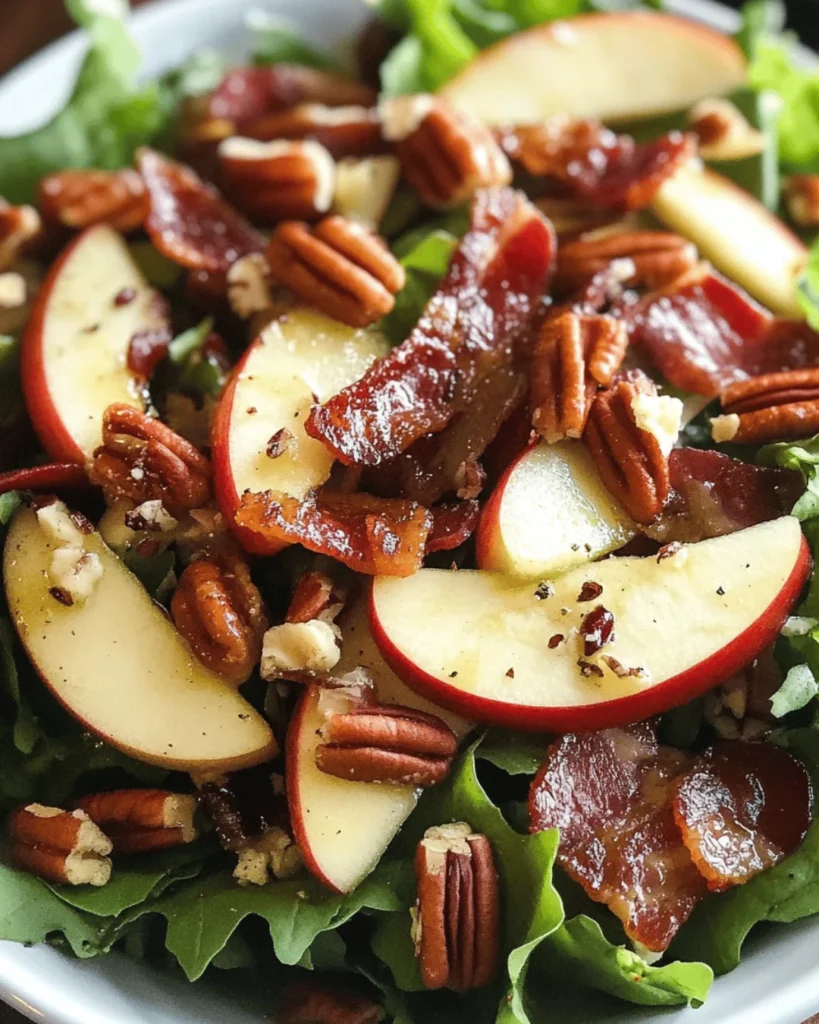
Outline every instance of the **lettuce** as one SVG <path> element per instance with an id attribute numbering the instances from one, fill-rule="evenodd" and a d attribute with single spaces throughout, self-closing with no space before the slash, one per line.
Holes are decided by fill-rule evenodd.
<path id="1" fill-rule="evenodd" d="M 256 65 L 265 66 L 281 62 L 288 62 L 321 69 L 334 69 L 334 64 L 329 56 L 316 50 L 302 39 L 293 23 L 286 17 L 278 16 L 262 10 L 253 10 L 248 14 L 247 23 L 252 35 L 252 45 L 253 61 Z"/>
<path id="2" fill-rule="evenodd" d="M 428 233 L 404 255 L 401 261 L 406 273 L 405 287 L 397 294 L 394 308 L 382 323 L 383 330 L 393 344 L 399 344 L 408 336 L 420 317 L 427 303 L 447 270 L 450 259 L 458 241 L 455 236 L 444 230 L 436 230 Z"/>

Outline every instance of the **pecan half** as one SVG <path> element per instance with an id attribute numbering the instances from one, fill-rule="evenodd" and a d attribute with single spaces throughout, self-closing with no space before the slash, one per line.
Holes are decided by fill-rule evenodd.
<path id="1" fill-rule="evenodd" d="M 729 439 L 735 442 L 756 444 L 777 440 L 789 440 L 807 437 L 819 431 L 819 368 L 765 374 L 732 384 L 721 393 L 721 403 L 726 417 L 736 417 L 732 420 L 733 430 Z"/>
<path id="2" fill-rule="evenodd" d="M 102 430 L 103 444 L 95 450 L 89 471 L 90 480 L 102 488 L 107 501 L 112 504 L 118 498 L 127 497 L 139 503 L 157 498 L 171 514 L 205 505 L 210 495 L 210 467 L 207 459 L 192 445 L 161 422 L 124 403 L 114 403 L 105 410 Z"/>
<path id="3" fill-rule="evenodd" d="M 12 206 L 0 197 L 0 272 L 6 271 L 17 261 L 26 243 L 39 234 L 42 224 L 38 213 L 32 206 Z"/>
<path id="4" fill-rule="evenodd" d="M 366 326 L 390 312 L 394 304 L 394 295 L 404 287 L 405 271 L 379 237 L 360 225 L 339 216 L 330 216 L 311 229 L 304 223 L 290 221 L 279 224 L 272 237 L 266 254 L 273 278 L 324 313 L 352 326 Z"/>
<path id="5" fill-rule="evenodd" d="M 819 226 L 819 174 L 791 175 L 784 183 L 784 199 L 789 215 L 795 224 L 801 227 L 813 228 Z"/>
<path id="6" fill-rule="evenodd" d="M 327 723 L 322 730 L 324 742 L 316 750 L 316 764 L 322 772 L 350 781 L 381 783 L 408 784 L 427 787 L 439 783 L 447 776 L 458 747 L 457 738 L 449 727 L 436 716 L 403 706 L 363 704 L 359 707 L 345 700 L 341 706 L 346 709 L 335 713 L 328 706 Z"/>
<path id="7" fill-rule="evenodd" d="M 597 386 L 610 384 L 624 357 L 628 344 L 626 328 L 622 322 L 610 317 L 569 312 L 545 322 L 538 335 L 533 355 L 531 383 L 531 401 L 533 409 L 533 425 L 548 443 L 554 443 L 567 437 L 578 438 L 582 435 Z"/>
<path id="8" fill-rule="evenodd" d="M 10 814 L 7 825 L 12 863 L 19 868 L 52 882 L 74 885 L 88 884 L 98 886 L 106 884 L 110 878 L 112 866 L 108 855 L 112 852 L 112 842 L 82 810 L 67 811 L 34 803 L 20 807 Z"/>
<path id="9" fill-rule="evenodd" d="M 217 557 L 192 562 L 183 572 L 171 601 L 171 614 L 177 628 L 190 645 L 195 655 L 205 666 L 237 685 L 246 681 L 261 657 L 262 638 L 267 628 L 267 621 L 261 595 L 251 579 L 249 567 L 242 557 L 227 550 Z"/>
<path id="10" fill-rule="evenodd" d="M 111 171 L 88 169 L 69 169 L 45 177 L 40 183 L 38 190 L 38 204 L 45 220 L 75 230 L 81 230 L 96 224 L 105 223 L 124 233 L 143 227 L 150 209 L 147 192 L 141 176 L 133 169 Z"/>
<path id="11" fill-rule="evenodd" d="M 330 209 L 335 189 L 335 162 L 326 148 L 318 142 L 281 140 L 262 142 L 246 138 L 232 137 L 222 142 L 218 151 L 221 181 L 225 192 L 238 208 L 256 221 L 271 222 L 293 218 L 305 220 L 315 219 Z"/>
<path id="12" fill-rule="evenodd" d="M 343 984 L 333 984 L 326 980 L 312 979 L 308 981 L 294 982 L 286 986 L 280 997 L 276 1018 L 279 1024 L 379 1024 L 387 1018 L 384 1008 L 367 996 L 362 995 Z"/>
<path id="13" fill-rule="evenodd" d="M 499 957 L 500 909 L 498 882 L 491 846 L 486 836 L 474 833 L 466 822 L 429 828 L 416 849 L 415 863 L 417 885 L 416 922 L 416 953 L 423 982 L 428 989 L 450 988 L 455 991 L 465 991 L 486 986 L 496 975 Z"/>
<path id="14" fill-rule="evenodd" d="M 309 103 L 298 105 L 288 110 L 268 114 L 244 125 L 242 133 L 249 137 L 261 140 L 314 139 L 327 149 L 335 158 L 372 154 L 383 148 L 380 120 L 377 109 L 360 106 L 340 106 L 332 107 L 322 104 Z"/>
<path id="15" fill-rule="evenodd" d="M 194 796 L 150 789 L 112 791 L 87 796 L 76 802 L 76 807 L 87 815 L 112 840 L 114 854 L 131 854 L 190 843 L 197 838 L 198 833 L 193 821 L 198 801 Z"/>
<path id="16" fill-rule="evenodd" d="M 396 152 L 408 183 L 414 188 L 424 203 L 435 208 L 446 208 L 467 202 L 481 188 L 508 185 L 512 179 L 511 165 L 489 129 L 475 118 L 455 109 L 440 98 L 433 100 L 431 107 L 417 126 L 396 143 Z"/>
<path id="17" fill-rule="evenodd" d="M 653 522 L 661 512 L 670 490 L 668 459 L 657 435 L 638 426 L 633 403 L 639 395 L 656 395 L 656 387 L 643 375 L 634 374 L 631 378 L 616 382 L 611 390 L 599 392 L 592 406 L 584 434 L 584 439 L 606 487 L 636 521 L 644 525 Z"/>
<path id="18" fill-rule="evenodd" d="M 624 286 L 654 289 L 666 285 L 697 264 L 697 248 L 683 237 L 672 232 L 648 230 L 639 230 L 610 233 L 604 230 L 598 233 L 592 233 L 562 245 L 559 250 L 557 268 L 554 281 L 555 290 L 566 293 L 586 285 L 595 275 L 604 270 L 615 260 L 630 259 L 634 265 L 633 273 L 621 282 Z"/>
<path id="19" fill-rule="evenodd" d="M 704 160 L 714 161 L 743 159 L 763 153 L 766 145 L 765 136 L 753 126 L 733 103 L 726 99 L 716 98 L 701 101 L 690 110 L 688 117 L 690 128 L 697 137 L 699 153 Z"/>

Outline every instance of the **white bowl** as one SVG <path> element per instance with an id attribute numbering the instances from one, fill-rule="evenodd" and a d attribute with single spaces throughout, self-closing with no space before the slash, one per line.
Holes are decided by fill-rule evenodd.
<path id="1" fill-rule="evenodd" d="M 74 961 L 45 946 L 29 949 L 4 941 L 0 945 L 0 997 L 32 1020 L 57 1024 L 269 1024 L 273 997 L 261 980 L 250 982 L 246 974 L 239 980 L 232 972 L 192 985 L 116 953 L 90 961 Z M 708 1003 L 701 1010 L 654 1011 L 578 995 L 577 1005 L 566 1011 L 564 1000 L 555 1018 L 563 1024 L 588 1024 L 592 1020 L 639 1024 L 765 1024 L 798 1024 L 819 1009 L 818 920 L 808 920 L 794 925 L 773 927 L 750 940 L 741 966 L 730 975 L 717 980 Z M 144 51 L 146 76 L 153 76 L 179 63 L 200 46 L 239 47 L 244 37 L 243 16 L 250 8 L 269 8 L 290 17 L 313 42 L 332 52 L 347 46 L 368 14 L 361 0 L 172 0 L 139 10 L 133 17 L 133 29 Z M 83 50 L 83 39 L 76 33 L 35 56 L 0 82 L 0 135 L 14 133 L 44 120 L 67 96 Z M 674 0 L 670 7 L 730 33 L 737 27 L 737 14 L 708 0 Z"/>

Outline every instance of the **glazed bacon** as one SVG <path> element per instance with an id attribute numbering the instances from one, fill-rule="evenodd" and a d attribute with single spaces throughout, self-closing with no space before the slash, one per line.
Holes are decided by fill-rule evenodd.
<path id="1" fill-rule="evenodd" d="M 507 364 L 518 337 L 526 330 L 551 277 L 555 248 L 553 228 L 522 194 L 507 188 L 480 191 L 473 202 L 471 225 L 452 258 L 449 271 L 409 338 L 383 359 L 376 362 L 360 380 L 312 411 L 306 425 L 309 434 L 322 441 L 342 463 L 377 467 L 405 452 L 421 436 L 442 431 L 456 414 L 468 408 L 483 381 L 496 369 Z"/>
<path id="2" fill-rule="evenodd" d="M 500 144 L 509 157 L 531 175 L 551 177 L 562 186 L 561 197 L 586 200 L 593 207 L 624 210 L 639 210 L 648 206 L 662 183 L 697 154 L 694 136 L 673 132 L 649 143 L 638 143 L 629 136 L 616 134 L 595 120 L 575 120 L 559 115 L 538 124 L 508 127 L 497 130 Z"/>
<path id="3" fill-rule="evenodd" d="M 158 250 L 170 260 L 192 270 L 215 274 L 225 273 L 236 260 L 245 255 L 264 251 L 265 240 L 212 186 L 203 182 L 193 170 L 148 148 L 142 148 L 138 155 L 138 168 L 148 190 L 151 208 L 146 224 L 147 233 Z"/>
<path id="4" fill-rule="evenodd" d="M 426 541 L 425 553 L 430 554 L 437 551 L 448 551 L 457 548 L 469 538 L 477 526 L 480 514 L 480 506 L 477 500 L 470 499 L 457 503 L 441 505 L 430 510 L 432 525 Z"/>
<path id="5" fill-rule="evenodd" d="M 742 882 L 783 859 L 799 845 L 812 819 L 812 786 L 804 767 L 786 752 L 766 744 L 724 743 L 695 757 L 657 742 L 654 724 L 645 721 L 623 728 L 563 736 L 551 746 L 529 793 L 531 831 L 560 827 L 559 863 L 592 899 L 606 904 L 623 923 L 627 935 L 653 951 L 662 952 L 708 889 L 723 889 Z"/>

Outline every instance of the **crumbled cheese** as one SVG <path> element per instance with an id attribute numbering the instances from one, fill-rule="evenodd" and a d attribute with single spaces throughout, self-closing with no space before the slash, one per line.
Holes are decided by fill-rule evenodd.
<path id="1" fill-rule="evenodd" d="M 37 509 L 36 513 L 39 525 L 45 534 L 49 543 L 60 546 L 68 546 L 82 549 L 84 542 L 84 536 L 71 517 L 66 505 L 60 501 L 55 501 Z"/>
<path id="2" fill-rule="evenodd" d="M 400 176 L 400 162 L 392 154 L 362 158 L 344 158 L 337 166 L 336 181 L 333 208 L 339 214 L 363 224 L 371 230 L 377 230 L 391 200 Z"/>
<path id="3" fill-rule="evenodd" d="M 130 514 L 139 518 L 145 524 L 144 528 L 150 531 L 155 530 L 162 532 L 167 532 L 173 530 L 179 525 L 177 520 L 167 512 L 161 500 L 147 500 L 134 508 Z"/>
<path id="4" fill-rule="evenodd" d="M 273 627 L 264 634 L 260 672 L 262 679 L 275 680 L 282 671 L 299 671 L 328 672 L 339 662 L 340 654 L 333 626 L 317 619 L 302 623 L 287 623 Z"/>
<path id="5" fill-rule="evenodd" d="M 233 312 L 242 319 L 248 319 L 252 316 L 263 311 L 271 306 L 273 301 L 269 285 L 267 266 L 264 256 L 258 252 L 244 256 L 233 263 L 227 274 L 227 295 Z"/>
<path id="6" fill-rule="evenodd" d="M 240 884 L 265 885 L 272 879 L 282 879 L 290 877 L 300 870 L 303 862 L 300 850 L 293 840 L 283 829 L 274 826 L 258 838 L 251 841 L 238 851 L 238 861 L 233 874 Z"/>
<path id="7" fill-rule="evenodd" d="M 807 635 L 813 631 L 819 624 L 819 620 L 810 617 L 794 616 L 790 616 L 785 622 L 780 631 L 783 636 L 788 637 L 802 636 Z"/>
<path id="8" fill-rule="evenodd" d="M 0 273 L 0 307 L 8 309 L 14 309 L 24 305 L 27 297 L 27 288 L 25 279 L 21 274 L 14 272 Z"/>
<path id="9" fill-rule="evenodd" d="M 715 417 L 711 419 L 712 437 L 715 443 L 731 442 L 737 434 L 740 424 L 740 417 L 736 414 L 729 414 Z"/>
<path id="10" fill-rule="evenodd" d="M 435 101 L 434 96 L 427 94 L 416 94 L 382 99 L 379 103 L 378 110 L 381 122 L 383 138 L 388 142 L 399 142 L 414 132 L 424 120 L 433 108 Z"/>
<path id="11" fill-rule="evenodd" d="M 664 953 L 651 950 L 643 944 L 636 940 L 632 940 L 633 950 L 646 964 L 651 965 L 662 959 Z"/>
<path id="12" fill-rule="evenodd" d="M 85 551 L 81 548 L 65 546 L 54 549 L 48 572 L 49 577 L 56 587 L 70 595 L 75 602 L 86 601 L 91 596 L 103 574 L 103 566 L 99 557 L 94 553 Z"/>
<path id="13" fill-rule="evenodd" d="M 680 399 L 665 395 L 653 395 L 640 393 L 633 400 L 631 406 L 637 427 L 654 435 L 657 439 L 664 456 L 670 454 L 678 438 L 681 424 L 683 405 Z"/>

